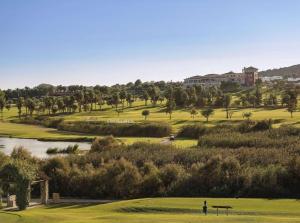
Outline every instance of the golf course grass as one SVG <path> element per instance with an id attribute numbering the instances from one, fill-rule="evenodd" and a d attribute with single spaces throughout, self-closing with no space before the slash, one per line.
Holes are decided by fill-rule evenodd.
<path id="1" fill-rule="evenodd" d="M 42 222 L 47 223 L 94 223 L 98 222 L 105 223 L 129 223 L 133 222 L 140 223 L 161 223 L 166 222 L 170 223 L 217 222 L 300 222 L 300 201 L 289 199 L 250 199 L 196 198 L 155 198 L 151 199 L 143 199 L 123 201 L 106 204 L 97 205 L 93 204 L 74 204 L 52 205 L 34 208 L 19 212 L 0 212 L 0 223 L 38 223 Z M 216 212 L 211 206 L 214 205 L 229 205 L 233 207 L 228 216 L 222 210 L 217 217 Z M 201 212 L 204 199 L 208 201 L 208 215 L 204 216 Z"/>
<path id="2" fill-rule="evenodd" d="M 67 114 L 60 114 L 56 115 L 63 118 L 67 121 L 98 121 L 121 122 L 140 122 L 144 120 L 144 118 L 141 113 L 146 109 L 150 111 L 150 115 L 146 120 L 158 122 L 166 122 L 172 125 L 174 135 L 183 125 L 201 123 L 208 126 L 212 126 L 220 124 L 233 124 L 243 120 L 243 113 L 248 112 L 252 113 L 251 119 L 256 120 L 262 120 L 271 118 L 275 121 L 274 128 L 284 124 L 286 124 L 300 127 L 300 112 L 295 112 L 292 119 L 285 108 L 273 109 L 257 108 L 235 109 L 231 120 L 226 119 L 224 109 L 215 109 L 214 115 L 206 122 L 204 118 L 200 114 L 196 115 L 194 119 L 190 116 L 189 109 L 178 109 L 173 112 L 171 121 L 168 116 L 164 111 L 164 103 L 158 105 L 154 107 L 151 105 L 145 106 L 143 101 L 136 101 L 132 107 L 125 107 L 123 112 L 118 115 L 114 108 L 106 105 L 96 111 Z M 55 129 L 47 128 L 41 126 L 13 123 L 10 121 L 18 119 L 16 107 L 12 107 L 9 111 L 4 110 L 3 115 L 3 119 L 0 123 L 0 135 L 22 138 L 31 138 L 49 140 L 65 140 L 76 139 L 85 137 L 89 138 L 93 138 L 97 135 L 92 135 L 69 132 L 59 131 Z M 126 137 L 122 137 L 124 143 L 129 144 L 139 141 L 143 141 L 159 143 L 165 140 L 161 138 Z M 173 143 L 179 147 L 191 147 L 197 144 L 197 140 L 182 139 L 178 139 Z"/>

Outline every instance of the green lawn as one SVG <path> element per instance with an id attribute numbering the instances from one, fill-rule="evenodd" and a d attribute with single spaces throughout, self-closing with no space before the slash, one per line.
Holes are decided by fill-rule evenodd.
<path id="1" fill-rule="evenodd" d="M 271 200 L 265 199 L 230 199 L 210 198 L 206 199 L 202 198 L 157 198 L 155 199 L 143 199 L 124 201 L 100 205 L 61 205 L 41 207 L 19 212 L 0 212 L 0 222 L 7 223 L 94 223 L 98 222 L 105 223 L 135 223 L 161 223 L 178 223 L 209 222 L 300 222 L 300 201 L 296 200 L 288 199 L 279 200 L 275 199 Z M 229 205 L 233 206 L 233 210 L 229 212 L 229 217 L 222 213 L 217 217 L 215 211 L 210 207 L 213 205 Z M 208 200 L 209 212 L 208 216 L 204 216 L 201 212 L 201 207 L 204 200 Z"/>
<path id="2" fill-rule="evenodd" d="M 103 106 L 101 111 L 84 112 L 67 115 L 61 115 L 66 121 L 98 121 L 123 122 L 125 121 L 140 122 L 144 120 L 144 118 L 141 114 L 144 109 L 150 110 L 150 115 L 147 119 L 151 121 L 167 122 L 172 125 L 174 133 L 176 133 L 182 125 L 200 123 L 210 126 L 225 123 L 235 123 L 243 120 L 242 115 L 245 112 L 252 112 L 252 119 L 256 120 L 271 119 L 276 120 L 275 128 L 283 124 L 288 124 L 300 127 L 300 112 L 295 112 L 293 118 L 291 118 L 289 113 L 284 108 L 278 109 L 262 109 L 264 108 L 242 109 L 236 110 L 231 120 L 227 120 L 225 117 L 225 111 L 222 109 L 216 109 L 214 114 L 210 119 L 208 123 L 206 123 L 204 118 L 199 114 L 193 120 L 191 117 L 188 109 L 179 109 L 175 111 L 172 116 L 172 120 L 170 120 L 163 110 L 164 108 L 164 104 L 159 104 L 155 107 L 150 106 L 152 105 L 145 106 L 143 101 L 136 101 L 131 108 L 125 107 L 124 112 L 119 115 L 119 117 L 115 110 L 109 106 Z M 11 120 L 18 119 L 17 114 L 17 110 L 14 106 L 10 111 L 5 110 L 3 116 L 3 122 L 0 122 L 0 135 L 8 135 L 21 138 L 56 139 L 65 140 L 83 137 L 95 137 L 95 135 L 87 135 L 60 131 L 43 127 L 30 125 L 25 125 L 10 123 Z M 139 141 L 162 142 L 163 138 L 149 138 L 129 137 L 121 138 L 128 144 Z M 196 145 L 196 140 L 190 140 L 178 139 L 174 144 L 180 147 L 188 147 Z"/>

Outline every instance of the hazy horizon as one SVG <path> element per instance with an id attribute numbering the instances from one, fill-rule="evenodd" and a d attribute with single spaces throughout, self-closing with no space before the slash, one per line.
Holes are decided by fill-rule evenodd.
<path id="1" fill-rule="evenodd" d="M 254 66 L 262 70 L 277 68 L 299 64 L 300 52 L 300 32 L 298 28 L 300 24 L 300 16 L 298 12 L 300 2 L 296 0 L 285 1 L 281 0 L 268 1 L 248 0 L 243 1 L 233 0 L 226 1 L 208 0 L 201 1 L 191 0 L 185 1 L 175 0 L 157 1 L 131 0 L 125 1 L 115 0 L 109 1 L 85 0 L 63 1 L 53 0 L 37 1 L 39 0 L 15 1 L 4 0 L 0 2 L 0 26 L 1 30 L 0 41 L 0 89 L 31 87 L 44 83 L 56 85 L 110 85 L 121 83 L 133 82 L 138 79 L 145 81 L 180 81 L 189 76 L 211 73 L 224 73 L 230 71 L 240 72 L 244 66 Z"/>

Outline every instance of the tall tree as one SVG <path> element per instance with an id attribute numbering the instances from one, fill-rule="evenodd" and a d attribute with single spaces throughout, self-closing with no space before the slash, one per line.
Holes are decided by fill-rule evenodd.
<path id="1" fill-rule="evenodd" d="M 226 117 L 228 120 L 229 116 L 229 110 L 231 102 L 231 95 L 227 94 L 223 96 L 223 106 L 225 109 L 226 113 Z"/>
<path id="2" fill-rule="evenodd" d="M 81 90 L 77 90 L 74 96 L 78 104 L 79 112 L 83 111 L 82 110 L 82 106 L 84 101 L 84 94 Z"/>
<path id="3" fill-rule="evenodd" d="M 166 104 L 166 113 L 169 114 L 169 118 L 171 121 L 172 117 L 172 114 L 175 108 L 176 108 L 176 104 L 174 100 L 173 99 L 169 99 Z"/>
<path id="4" fill-rule="evenodd" d="M 119 94 L 120 99 L 122 104 L 122 109 L 124 109 L 124 107 L 125 101 L 127 97 L 127 93 L 123 88 Z"/>
<path id="5" fill-rule="evenodd" d="M 198 113 L 196 109 L 194 108 L 193 107 L 190 111 L 191 116 L 194 120 L 195 117 Z"/>
<path id="6" fill-rule="evenodd" d="M 114 106 L 115 106 L 116 110 L 117 112 L 118 110 L 118 106 L 120 102 L 120 97 L 118 92 L 115 92 L 112 96 L 111 101 Z"/>
<path id="7" fill-rule="evenodd" d="M 149 95 L 147 91 L 145 90 L 144 90 L 142 95 L 141 98 L 143 101 L 144 99 L 145 105 L 146 107 L 150 96 Z"/>
<path id="8" fill-rule="evenodd" d="M 3 120 L 3 109 L 5 108 L 6 102 L 5 94 L 1 91 L 0 92 L 0 107 L 1 117 Z"/>
<path id="9" fill-rule="evenodd" d="M 21 118 L 22 110 L 22 108 L 24 104 L 24 98 L 22 97 L 18 97 L 16 104 L 18 111 L 19 118 Z"/>

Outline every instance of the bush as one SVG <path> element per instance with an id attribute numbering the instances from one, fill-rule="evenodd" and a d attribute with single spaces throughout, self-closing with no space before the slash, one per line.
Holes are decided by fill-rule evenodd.
<path id="1" fill-rule="evenodd" d="M 197 139 L 201 136 L 207 133 L 208 132 L 208 128 L 202 125 L 186 125 L 182 127 L 181 128 L 176 136 L 180 137 L 189 138 Z"/>
<path id="2" fill-rule="evenodd" d="M 79 152 L 79 148 L 78 144 L 73 145 L 75 146 L 69 145 L 68 147 L 64 149 L 52 148 L 48 148 L 46 152 L 46 153 L 50 155 L 51 154 L 77 154 Z"/>
<path id="3" fill-rule="evenodd" d="M 171 134 L 171 127 L 169 124 L 165 123 L 146 122 L 140 123 L 118 123 L 96 122 L 62 122 L 58 127 L 59 130 L 69 131 L 76 132 L 92 134 L 104 135 L 123 136 L 128 136 L 151 137 L 162 137 L 167 136 Z"/>
<path id="4" fill-rule="evenodd" d="M 98 137 L 93 141 L 90 152 L 92 153 L 95 152 L 101 152 L 115 148 L 116 148 L 123 144 L 122 143 L 120 140 L 116 139 L 112 136 L 107 136 L 102 138 Z"/>
<path id="5" fill-rule="evenodd" d="M 13 122 L 26 124 L 37 125 L 41 125 L 50 128 L 56 128 L 63 122 L 63 118 L 50 118 L 46 116 L 38 116 L 34 118 L 32 117 L 26 117 L 19 120 L 14 120 Z"/>

